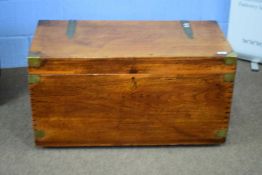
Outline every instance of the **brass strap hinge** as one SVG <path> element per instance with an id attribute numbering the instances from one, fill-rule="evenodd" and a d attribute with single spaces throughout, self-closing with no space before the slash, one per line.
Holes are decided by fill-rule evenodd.
<path id="1" fill-rule="evenodd" d="M 193 33 L 192 26 L 191 28 L 191 23 L 188 21 L 182 21 L 180 22 L 183 29 L 185 33 L 189 39 L 193 39 L 194 38 Z"/>
<path id="2" fill-rule="evenodd" d="M 76 29 L 77 21 L 75 20 L 69 20 L 68 22 L 66 34 L 67 34 L 68 39 L 72 39 L 74 36 Z"/>

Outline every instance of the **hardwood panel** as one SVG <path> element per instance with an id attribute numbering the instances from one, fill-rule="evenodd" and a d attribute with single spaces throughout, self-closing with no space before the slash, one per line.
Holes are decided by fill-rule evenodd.
<path id="1" fill-rule="evenodd" d="M 73 37 L 68 37 L 67 33 L 68 21 L 41 21 L 37 29 L 32 45 L 31 52 L 39 53 L 42 58 L 135 58 L 170 57 L 174 58 L 184 57 L 188 58 L 193 57 L 212 57 L 217 56 L 217 52 L 222 51 L 230 53 L 232 50 L 228 43 L 225 39 L 216 22 L 212 21 L 206 22 L 196 21 L 192 21 L 191 24 L 194 35 L 193 39 L 188 38 L 183 29 L 179 21 L 77 21 Z"/>
<path id="2" fill-rule="evenodd" d="M 225 65 L 225 58 L 206 58 L 202 57 L 200 58 L 178 58 L 174 59 L 170 58 L 151 58 L 150 61 L 145 58 L 134 58 L 126 59 L 122 58 L 116 59 L 40 59 L 35 61 L 40 62 L 34 67 L 29 67 L 29 73 L 34 74 L 60 74 L 64 75 L 69 74 L 158 74 L 156 75 L 163 74 L 214 74 L 235 72 L 236 64 L 229 65 Z"/>
<path id="3" fill-rule="evenodd" d="M 224 142 L 225 136 L 221 137 L 216 133 L 227 130 L 232 92 L 232 82 L 224 82 L 224 74 L 216 74 L 206 75 L 200 74 L 178 75 L 127 74 L 111 75 L 93 75 L 42 75 L 39 82 L 30 86 L 35 131 L 44 131 L 44 136 L 36 138 L 37 144 L 43 146 L 96 146 L 145 145 L 165 145 L 188 144 L 215 144 Z"/>

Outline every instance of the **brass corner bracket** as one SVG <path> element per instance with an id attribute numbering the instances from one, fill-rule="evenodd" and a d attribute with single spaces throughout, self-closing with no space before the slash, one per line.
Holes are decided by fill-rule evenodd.
<path id="1" fill-rule="evenodd" d="M 234 52 L 233 51 L 231 52 L 225 56 L 224 61 L 226 65 L 236 65 L 237 61 L 237 59 L 238 55 Z"/>
<path id="2" fill-rule="evenodd" d="M 228 74 L 224 74 L 224 81 L 227 82 L 233 82 L 235 79 L 235 73 L 226 73 Z"/>
<path id="3" fill-rule="evenodd" d="M 237 61 L 237 58 L 235 57 L 225 57 L 224 59 L 224 63 L 227 65 L 236 65 Z"/>
<path id="4" fill-rule="evenodd" d="M 39 138 L 40 139 L 44 137 L 45 135 L 45 131 L 41 130 L 35 130 L 34 132 L 35 138 Z"/>
<path id="5" fill-rule="evenodd" d="M 29 67 L 37 68 L 41 66 L 42 62 L 42 60 L 40 56 L 40 52 L 30 52 L 28 58 L 28 63 Z"/>
<path id="6" fill-rule="evenodd" d="M 227 136 L 228 130 L 229 129 L 220 129 L 222 130 L 217 130 L 215 133 L 216 137 L 219 138 L 225 138 Z"/>
<path id="7" fill-rule="evenodd" d="M 39 75 L 28 75 L 28 80 L 29 84 L 34 84 L 39 83 L 41 79 Z"/>

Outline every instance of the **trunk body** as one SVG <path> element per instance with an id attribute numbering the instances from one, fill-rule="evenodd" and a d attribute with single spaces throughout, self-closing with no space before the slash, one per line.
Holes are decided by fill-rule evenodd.
<path id="1" fill-rule="evenodd" d="M 82 146 L 128 146 L 217 144 L 223 143 L 226 137 L 229 120 L 231 102 L 236 64 L 235 56 L 230 54 L 231 49 L 215 22 L 182 22 L 168 21 L 164 22 L 134 21 L 40 21 L 31 49 L 29 60 L 29 78 L 36 145 L 47 147 Z M 191 27 L 184 27 L 185 23 Z"/>

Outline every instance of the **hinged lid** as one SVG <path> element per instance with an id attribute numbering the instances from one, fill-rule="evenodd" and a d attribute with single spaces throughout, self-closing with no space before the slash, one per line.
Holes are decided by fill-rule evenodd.
<path id="1" fill-rule="evenodd" d="M 219 28 L 216 22 L 201 22 L 159 21 L 72 21 L 40 21 L 35 35 L 31 49 L 31 53 L 38 57 L 47 59 L 52 58 L 58 59 L 63 58 L 84 58 L 88 59 L 99 58 L 142 58 L 161 57 L 174 58 L 185 57 L 189 58 L 198 57 L 211 57 L 224 56 L 231 52 L 231 48 Z"/>

